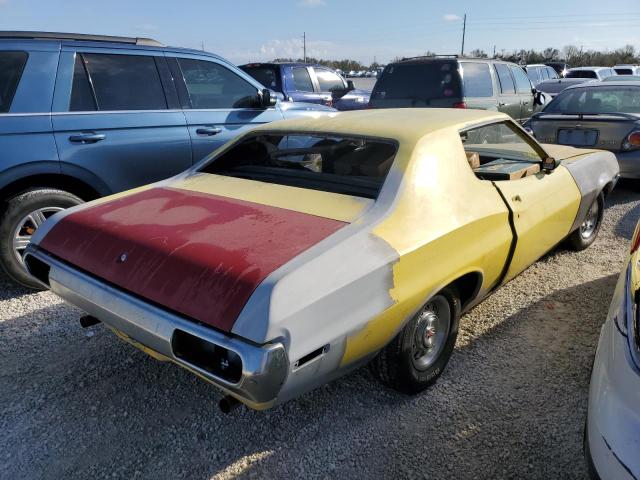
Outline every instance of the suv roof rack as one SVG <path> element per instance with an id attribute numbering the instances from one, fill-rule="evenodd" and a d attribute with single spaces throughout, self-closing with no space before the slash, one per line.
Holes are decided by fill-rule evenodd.
<path id="1" fill-rule="evenodd" d="M 122 43 L 147 46 L 159 46 L 163 47 L 164 45 L 156 40 L 148 38 L 128 37 L 71 33 L 48 32 L 26 31 L 0 31 L 0 38 L 27 39 L 71 40 L 82 41 L 92 41 L 105 42 Z"/>
<path id="2" fill-rule="evenodd" d="M 424 55 L 409 57 L 405 57 L 401 58 L 401 61 L 418 59 L 435 58 L 459 58 L 459 55 L 455 54 L 434 54 L 432 55 Z"/>

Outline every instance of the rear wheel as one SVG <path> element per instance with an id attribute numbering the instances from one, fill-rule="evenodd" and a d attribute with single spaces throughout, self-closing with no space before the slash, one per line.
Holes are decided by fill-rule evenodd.
<path id="1" fill-rule="evenodd" d="M 65 191 L 54 189 L 37 188 L 22 193 L 12 198 L 7 202 L 4 214 L 0 220 L 0 266 L 12 280 L 28 288 L 41 289 L 39 285 L 27 272 L 23 264 L 22 256 L 34 233 L 47 219 L 56 213 L 65 209 L 82 203 L 81 199 Z"/>
<path id="2" fill-rule="evenodd" d="M 378 355 L 371 363 L 372 372 L 382 383 L 404 393 L 418 393 L 434 383 L 443 371 L 452 354 L 457 336 L 461 308 L 460 301 L 454 290 L 446 288 L 432 298 L 401 331 Z"/>
<path id="3" fill-rule="evenodd" d="M 596 238 L 600 228 L 603 216 L 604 208 L 604 198 L 602 193 L 600 193 L 590 207 L 583 222 L 567 239 L 568 244 L 572 249 L 577 251 L 584 250 L 594 242 Z"/>

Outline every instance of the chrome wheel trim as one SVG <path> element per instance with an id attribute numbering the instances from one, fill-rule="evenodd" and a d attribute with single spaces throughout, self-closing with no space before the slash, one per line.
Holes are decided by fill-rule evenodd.
<path id="1" fill-rule="evenodd" d="M 583 239 L 587 239 L 591 237 L 594 233 L 596 229 L 598 224 L 599 210 L 599 203 L 597 199 L 596 199 L 588 211 L 584 221 L 580 226 L 580 234 Z"/>
<path id="2" fill-rule="evenodd" d="M 416 369 L 421 370 L 425 370 L 431 366 L 439 357 L 448 339 L 451 326 L 451 310 L 447 300 L 443 297 L 438 297 L 425 306 L 419 315 L 416 324 L 412 348 L 412 360 Z"/>
<path id="3" fill-rule="evenodd" d="M 44 207 L 33 211 L 24 217 L 17 225 L 15 229 L 12 241 L 13 251 L 16 258 L 20 264 L 23 264 L 23 255 L 24 251 L 31 240 L 32 236 L 42 223 L 55 213 L 64 210 L 64 208 L 58 207 Z"/>

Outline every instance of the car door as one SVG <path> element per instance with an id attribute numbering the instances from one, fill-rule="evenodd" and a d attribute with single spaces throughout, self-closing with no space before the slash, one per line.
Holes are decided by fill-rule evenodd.
<path id="1" fill-rule="evenodd" d="M 516 94 L 516 90 L 514 80 L 507 65 L 503 63 L 495 63 L 494 67 L 499 83 L 500 89 L 498 93 L 497 103 L 498 111 L 502 112 L 510 116 L 514 119 L 519 119 L 521 110 L 520 97 Z"/>
<path id="2" fill-rule="evenodd" d="M 520 101 L 521 108 L 519 118 L 522 121 L 531 117 L 534 110 L 534 104 L 533 85 L 522 68 L 516 65 L 508 65 L 515 81 L 516 91 Z"/>
<path id="3" fill-rule="evenodd" d="M 158 52 L 142 50 L 110 50 L 98 48 L 76 49 L 64 46 L 61 54 L 54 98 L 52 122 L 61 164 L 61 172 L 100 186 L 103 192 L 117 192 L 170 177 L 190 167 L 191 163 L 190 141 L 184 116 L 179 107 L 176 95 L 164 57 Z"/>
<path id="4" fill-rule="evenodd" d="M 302 65 L 295 65 L 288 68 L 288 73 L 285 77 L 285 81 L 288 86 L 289 100 L 298 102 L 302 102 L 318 104 L 324 104 L 325 100 L 323 96 L 315 85 L 314 80 L 315 75 L 310 67 Z"/>
<path id="5" fill-rule="evenodd" d="M 567 169 L 561 166 L 549 173 L 540 172 L 529 174 L 523 177 L 506 180 L 493 180 L 493 184 L 497 188 L 511 212 L 512 226 L 515 232 L 515 245 L 512 258 L 505 276 L 505 282 L 514 277 L 538 259 L 566 237 L 576 217 L 581 197 L 580 192 Z M 488 157 L 499 158 L 498 162 L 519 162 L 526 167 L 534 166 L 543 160 L 547 155 L 539 145 L 510 120 L 471 129 L 465 132 L 467 139 L 477 138 L 481 141 L 466 140 L 464 149 L 478 152 L 482 160 Z M 484 139 L 491 139 L 487 143 Z"/>
<path id="6" fill-rule="evenodd" d="M 258 97 L 261 86 L 243 72 L 216 58 L 202 55 L 175 54 L 167 52 L 167 59 L 174 78 L 187 123 L 189 135 L 191 139 L 194 163 L 199 161 L 221 146 L 253 126 L 282 119 L 282 112 L 275 106 L 265 108 L 259 105 Z"/>

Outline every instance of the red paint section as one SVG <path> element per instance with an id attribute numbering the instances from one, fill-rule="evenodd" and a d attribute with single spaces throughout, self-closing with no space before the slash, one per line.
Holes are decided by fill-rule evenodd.
<path id="1" fill-rule="evenodd" d="M 238 315 L 257 286 L 272 272 L 291 259 L 341 228 L 345 223 L 279 208 L 190 191 L 166 188 L 155 188 L 75 212 L 60 220 L 40 243 L 42 248 L 78 267 L 131 292 L 192 318 L 226 331 L 230 331 Z"/>

